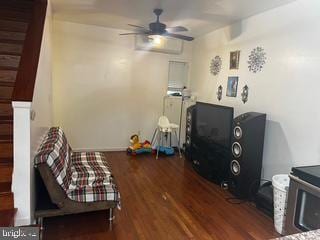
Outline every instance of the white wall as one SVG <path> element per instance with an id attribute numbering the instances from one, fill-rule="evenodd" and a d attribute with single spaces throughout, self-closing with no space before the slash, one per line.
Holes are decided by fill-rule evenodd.
<path id="1" fill-rule="evenodd" d="M 319 69 L 320 63 L 320 2 L 316 0 L 299 0 L 292 3 L 247 19 L 241 22 L 213 32 L 196 40 L 193 47 L 191 78 L 191 87 L 193 91 L 197 92 L 198 100 L 208 102 L 217 103 L 216 96 L 217 87 L 221 84 L 223 88 L 223 100 L 218 104 L 234 106 L 236 115 L 244 112 L 255 111 L 267 113 L 267 120 L 263 165 L 263 177 L 270 179 L 273 174 L 280 173 L 288 173 L 292 166 L 320 164 L 320 141 L 318 127 L 320 116 L 319 103 L 320 73 Z M 254 74 L 248 71 L 247 60 L 251 50 L 258 46 L 263 47 L 267 54 L 267 63 L 261 73 Z M 227 76 L 239 76 L 238 97 L 234 98 L 226 97 Z M 210 59 L 217 55 L 222 56 L 223 62 L 222 72 L 217 76 L 209 74 Z M 229 70 L 229 52 L 235 50 L 241 50 L 239 70 Z M 240 91 L 246 83 L 249 87 L 249 101 L 245 104 L 241 103 Z"/>
<path id="2" fill-rule="evenodd" d="M 48 4 L 46 20 L 44 30 L 39 61 L 37 74 L 33 98 L 32 105 L 32 110 L 34 113 L 34 118 L 31 122 L 31 153 L 33 158 L 42 140 L 42 137 L 48 128 L 52 126 L 53 118 L 52 88 L 52 21 L 51 6 L 49 1 Z"/>
<path id="3" fill-rule="evenodd" d="M 34 174 L 34 167 L 33 160 L 37 150 L 47 129 L 52 125 L 52 85 L 51 36 L 51 30 L 52 18 L 50 1 L 48 3 L 47 12 L 42 43 L 34 92 L 32 104 L 15 102 L 14 115 L 15 119 L 14 126 L 14 160 L 13 187 L 15 206 L 18 210 L 15 225 L 27 225 L 32 223 L 34 213 L 35 201 Z M 30 121 L 30 106 L 35 115 L 35 119 Z M 26 169 L 30 169 L 30 171 L 26 171 Z"/>
<path id="4" fill-rule="evenodd" d="M 54 21 L 53 35 L 54 53 L 53 76 L 54 124 L 63 127 L 72 147 L 76 149 L 99 149 L 118 150 L 128 147 L 130 135 L 141 132 L 141 141 L 146 138 L 150 140 L 158 118 L 162 114 L 163 98 L 166 92 L 168 77 L 168 68 L 169 60 L 182 60 L 190 62 L 191 52 L 191 45 L 185 44 L 183 55 L 172 55 L 134 50 L 134 38 L 130 36 L 119 36 L 120 30 L 60 21 Z"/>

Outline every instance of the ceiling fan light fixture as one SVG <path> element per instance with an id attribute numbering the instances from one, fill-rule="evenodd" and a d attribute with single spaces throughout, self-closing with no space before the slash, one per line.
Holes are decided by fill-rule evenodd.
<path id="1" fill-rule="evenodd" d="M 159 45 L 162 43 L 162 36 L 160 35 L 154 34 L 156 35 L 149 35 L 149 39 L 151 39 L 154 44 Z"/>
<path id="2" fill-rule="evenodd" d="M 154 12 L 157 18 L 155 22 L 151 22 L 149 25 L 149 28 L 144 28 L 146 27 L 130 24 L 128 25 L 136 28 L 136 32 L 130 33 L 123 33 L 119 35 L 144 35 L 148 37 L 150 39 L 152 39 L 152 44 L 157 45 L 161 45 L 163 41 L 164 38 L 169 37 L 187 41 L 191 41 L 195 39 L 194 38 L 189 36 L 178 34 L 175 33 L 180 32 L 188 31 L 188 29 L 182 26 L 169 27 L 167 28 L 166 24 L 160 22 L 159 18 L 161 14 L 164 11 L 161 9 L 154 9 Z"/>

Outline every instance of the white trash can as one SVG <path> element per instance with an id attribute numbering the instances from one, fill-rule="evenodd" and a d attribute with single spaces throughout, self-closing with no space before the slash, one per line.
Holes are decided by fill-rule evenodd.
<path id="1" fill-rule="evenodd" d="M 286 216 L 287 201 L 289 184 L 290 180 L 288 175 L 286 174 L 280 174 L 272 177 L 273 192 L 274 198 L 274 225 L 277 232 L 283 235 L 284 233 L 285 220 Z"/>

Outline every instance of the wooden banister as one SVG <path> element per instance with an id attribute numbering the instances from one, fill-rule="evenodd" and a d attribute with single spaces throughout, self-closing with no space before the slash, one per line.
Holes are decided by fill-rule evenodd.
<path id="1" fill-rule="evenodd" d="M 20 62 L 19 69 L 17 75 L 15 86 L 13 91 L 12 100 L 15 101 L 32 101 L 39 59 L 44 25 L 46 16 L 47 0 L 34 0 L 34 4 L 32 12 L 32 16 L 30 20 L 25 40 Z"/>

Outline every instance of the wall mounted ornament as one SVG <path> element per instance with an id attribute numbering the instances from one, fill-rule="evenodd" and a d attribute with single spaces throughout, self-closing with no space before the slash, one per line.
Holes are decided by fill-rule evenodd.
<path id="1" fill-rule="evenodd" d="M 221 85 L 218 87 L 217 95 L 217 99 L 220 101 L 222 99 L 222 95 L 223 89 Z"/>
<path id="2" fill-rule="evenodd" d="M 244 104 L 248 101 L 248 97 L 249 89 L 247 85 L 245 85 L 242 90 L 241 97 L 242 97 L 242 101 Z"/>
<path id="3" fill-rule="evenodd" d="M 248 68 L 250 72 L 256 73 L 261 71 L 266 62 L 266 54 L 263 48 L 261 47 L 255 47 L 251 52 L 249 56 L 248 64 Z"/>
<path id="4" fill-rule="evenodd" d="M 214 76 L 218 75 L 221 69 L 222 64 L 222 60 L 220 56 L 216 56 L 211 60 L 210 67 L 210 73 L 214 75 Z"/>

